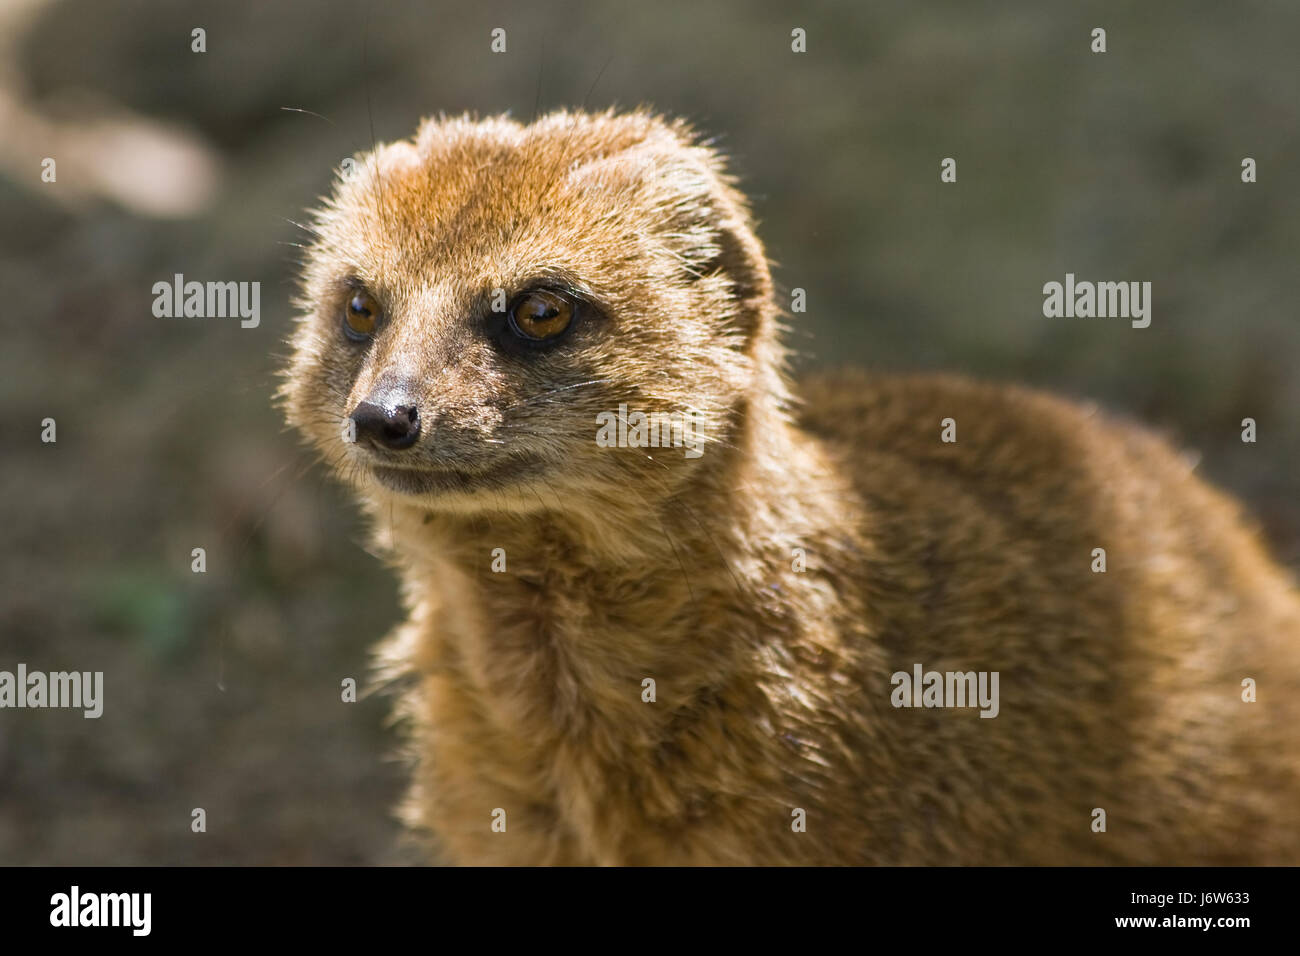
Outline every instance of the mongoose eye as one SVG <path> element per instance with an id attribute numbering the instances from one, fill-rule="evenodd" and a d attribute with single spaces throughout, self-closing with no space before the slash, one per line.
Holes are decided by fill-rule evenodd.
<path id="1" fill-rule="evenodd" d="M 549 291 L 537 290 L 525 294 L 518 298 L 510 310 L 510 322 L 514 331 L 524 339 L 535 341 L 551 340 L 563 333 L 570 325 L 574 312 L 573 302 L 563 296 Z"/>
<path id="2" fill-rule="evenodd" d="M 349 298 L 344 308 L 343 325 L 345 334 L 355 341 L 362 341 L 372 336 L 382 315 L 382 310 L 374 297 L 364 290 L 356 290 Z"/>

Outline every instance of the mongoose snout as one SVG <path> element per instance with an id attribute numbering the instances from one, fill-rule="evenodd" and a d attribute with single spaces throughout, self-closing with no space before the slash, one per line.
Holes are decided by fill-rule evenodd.
<path id="1" fill-rule="evenodd" d="M 366 442 L 374 447 L 398 451 L 408 448 L 416 442 L 420 434 L 421 424 L 417 406 L 410 404 L 405 392 L 399 389 L 378 393 L 372 393 L 354 409 L 349 418 L 355 427 L 357 440 Z"/>

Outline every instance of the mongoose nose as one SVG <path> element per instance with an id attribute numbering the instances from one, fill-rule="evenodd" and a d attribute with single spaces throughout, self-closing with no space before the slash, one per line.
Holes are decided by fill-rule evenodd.
<path id="1" fill-rule="evenodd" d="M 418 408 L 413 405 L 399 405 L 377 404 L 367 400 L 360 403 L 350 416 L 355 428 L 357 440 L 367 442 L 374 446 L 397 450 L 405 449 L 414 444 L 420 433 L 420 422 Z"/>

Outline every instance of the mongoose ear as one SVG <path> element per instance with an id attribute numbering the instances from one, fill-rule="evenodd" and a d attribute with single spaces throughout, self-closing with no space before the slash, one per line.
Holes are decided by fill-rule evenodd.
<path id="1" fill-rule="evenodd" d="M 771 314 L 773 289 L 769 267 L 761 244 L 754 232 L 747 213 L 725 194 L 716 205 L 717 223 L 714 240 L 718 251 L 709 261 L 701 275 L 721 275 L 728 279 L 737 304 L 736 317 L 746 338 L 751 337 L 767 323 Z"/>
<path id="2" fill-rule="evenodd" d="M 643 165 L 657 180 L 657 188 L 667 187 L 678 198 L 688 200 L 677 205 L 681 234 L 695 236 L 707 243 L 707 251 L 697 246 L 688 253 L 698 280 L 724 278 L 735 302 L 734 322 L 748 342 L 761 330 L 773 326 L 775 314 L 772 279 L 763 247 L 755 232 L 747 201 L 728 169 L 724 155 L 702 140 L 688 125 L 678 122 L 667 127 L 672 145 L 665 147 L 655 134 L 649 139 L 650 160 Z"/>

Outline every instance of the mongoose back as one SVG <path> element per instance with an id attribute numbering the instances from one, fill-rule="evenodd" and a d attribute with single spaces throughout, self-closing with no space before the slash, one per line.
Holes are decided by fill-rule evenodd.
<path id="1" fill-rule="evenodd" d="M 1142 430 L 1047 394 L 943 376 L 881 377 L 844 372 L 790 385 L 768 265 L 745 202 L 718 155 L 683 124 L 640 112 L 555 112 L 526 126 L 508 118 L 427 120 L 411 140 L 377 146 L 316 214 L 282 397 L 288 417 L 356 491 L 400 577 L 408 618 L 380 648 L 382 672 L 399 692 L 415 766 L 405 816 L 447 861 L 480 864 L 1300 864 L 1300 601 L 1232 500 L 1206 486 L 1171 448 Z"/>

